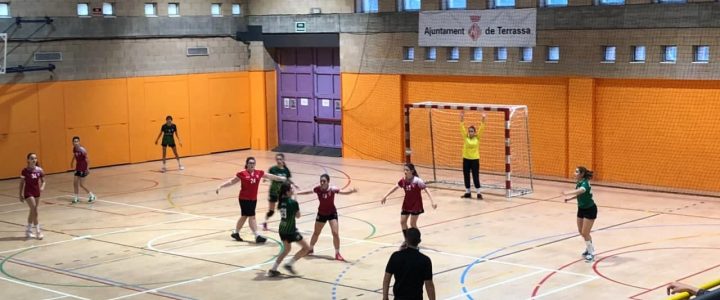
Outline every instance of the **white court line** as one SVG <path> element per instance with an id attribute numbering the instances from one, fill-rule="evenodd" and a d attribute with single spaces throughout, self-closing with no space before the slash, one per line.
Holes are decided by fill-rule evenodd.
<path id="1" fill-rule="evenodd" d="M 185 221 L 199 218 L 196 216 L 181 219 L 168 221 L 157 223 L 127 228 L 120 230 L 113 231 L 94 235 L 87 235 L 75 237 L 67 240 L 63 240 L 44 244 L 25 247 L 15 249 L 11 250 L 0 251 L 0 254 L 15 252 L 34 248 L 45 247 L 74 241 L 81 240 L 108 235 L 126 232 L 142 228 L 149 227 L 171 223 Z"/>
<path id="2" fill-rule="evenodd" d="M 541 270 L 515 277 L 496 283 L 471 290 L 472 291 L 465 292 L 449 298 L 444 299 L 449 300 L 466 297 L 468 295 L 474 294 L 474 293 L 488 289 L 508 283 L 519 280 L 524 278 L 533 276 L 537 274 L 544 273 L 546 272 L 544 270 Z"/>
<path id="3" fill-rule="evenodd" d="M 568 289 L 576 286 L 581 285 L 594 280 L 600 278 L 596 276 L 595 278 L 590 278 L 573 284 L 558 288 L 537 296 L 528 299 L 537 299 Z"/>
<path id="4" fill-rule="evenodd" d="M 132 294 L 124 295 L 119 297 L 108 299 L 111 300 L 116 300 L 128 298 L 141 295 L 148 293 L 158 292 L 162 290 L 191 283 L 204 281 L 204 280 L 240 272 L 245 272 L 253 270 L 265 265 L 274 264 L 275 260 L 250 266 L 219 273 L 185 281 L 172 284 L 144 291 L 137 292 Z M 335 248 L 326 248 L 316 252 L 321 252 L 329 250 Z M 289 254 L 285 260 L 292 258 L 292 255 Z M 350 245 L 355 244 L 360 242 L 356 242 L 345 245 Z"/>
<path id="5" fill-rule="evenodd" d="M 153 246 L 157 240 L 185 233 L 188 231 L 181 231 L 177 232 L 174 232 L 156 237 L 146 243 L 146 248 L 161 253 L 183 256 L 191 256 L 196 255 L 200 256 L 205 255 L 230 254 L 244 253 L 248 253 L 257 251 L 262 250 L 267 247 L 254 247 L 238 249 L 222 251 L 204 252 L 199 251 L 195 252 L 184 252 L 158 249 Z"/>
<path id="6" fill-rule="evenodd" d="M 60 291 L 54 290 L 39 286 L 19 281 L 6 278 L 0 276 L 0 280 L 4 280 L 10 282 L 26 286 L 42 290 L 55 293 L 67 297 L 76 298 L 74 299 L 90 300 L 87 298 L 85 298 L 66 293 Z M 58 298 L 54 298 L 52 299 L 56 299 Z"/>
<path id="7" fill-rule="evenodd" d="M 420 248 L 424 250 L 446 255 L 451 256 L 461 257 L 471 259 L 476 259 L 480 262 L 496 263 L 501 264 L 520 267 L 539 270 L 547 272 L 552 272 L 571 275 L 589 278 L 597 278 L 597 276 L 578 273 L 561 270 L 546 268 L 538 266 L 529 265 L 502 261 L 484 258 L 478 258 L 471 256 L 459 254 L 445 252 L 431 249 L 426 249 Z"/>
<path id="8" fill-rule="evenodd" d="M 420 249 L 445 255 L 465 258 L 469 259 L 515 266 L 539 270 L 531 274 L 542 272 L 555 272 L 585 277 L 589 277 L 593 280 L 598 277 L 577 273 L 535 266 L 481 258 L 465 255 L 451 253 L 429 249 Z M 204 280 L 238 272 L 243 272 L 253 270 L 257 268 L 275 262 L 268 262 L 242 268 L 206 276 L 153 289 L 139 292 L 111 299 L 112 300 L 122 299 L 153 292 L 194 282 L 200 282 Z M 224 218 L 206 216 L 189 213 L 149 207 L 138 205 L 105 200 L 96 200 L 99 202 L 144 209 L 159 212 L 184 215 L 194 217 L 234 223 L 237 221 Z M 364 243 L 385 246 L 397 246 L 393 244 L 376 242 L 372 241 L 343 237 L 342 239 L 353 241 L 351 244 L 355 244 Z"/>
<path id="9" fill-rule="evenodd" d="M 537 266 L 506 262 L 492 259 L 482 258 L 466 255 L 452 253 L 429 249 L 421 247 L 421 250 L 434 252 L 440 254 L 476 260 L 483 262 L 495 263 L 545 271 L 591 278 L 595 278 L 595 276 L 572 272 L 562 270 L 546 268 Z M 189 213 L 149 207 L 106 200 L 97 200 L 95 201 L 119 205 L 146 209 L 166 213 L 178 214 L 208 219 L 234 223 L 237 221 L 224 218 L 206 216 Z M 371 244 L 382 246 L 399 246 L 394 244 L 377 242 L 368 240 L 343 237 L 341 239 L 362 243 Z M 324 234 L 321 236 L 328 236 L 330 235 Z"/>
<path id="10" fill-rule="evenodd" d="M 59 299 L 66 298 L 69 296 L 60 296 L 56 297 L 43 299 L 44 300 L 54 300 Z"/>

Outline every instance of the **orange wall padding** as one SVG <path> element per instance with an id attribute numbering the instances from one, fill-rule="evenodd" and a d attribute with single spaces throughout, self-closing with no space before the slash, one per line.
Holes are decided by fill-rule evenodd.
<path id="1" fill-rule="evenodd" d="M 265 74 L 265 88 L 267 120 L 267 143 L 268 149 L 273 149 L 279 145 L 278 117 L 277 104 L 278 103 L 277 96 L 277 79 L 275 71 L 267 71 Z"/>
<path id="2" fill-rule="evenodd" d="M 19 178 L 21 169 L 26 165 L 25 160 L 27 153 L 31 152 L 40 153 L 39 116 L 37 112 L 39 107 L 38 90 L 36 84 L 16 84 L 12 85 L 0 85 L 0 156 L 4 160 L 0 167 L 0 178 Z M 44 158 L 40 157 L 40 164 L 44 166 L 45 164 Z"/>
<path id="3" fill-rule="evenodd" d="M 720 131 L 718 127 L 720 117 L 720 83 L 716 81 L 625 80 L 603 80 L 596 81 L 595 136 L 595 168 L 601 180 L 613 182 L 632 183 L 686 189 L 720 191 L 717 171 L 720 167 L 720 153 L 717 140 L 720 140 Z"/>
<path id="4" fill-rule="evenodd" d="M 403 137 L 401 120 L 402 116 L 401 75 L 359 74 L 341 73 L 341 83 L 343 107 L 342 114 L 343 156 L 348 158 L 377 159 L 395 162 L 403 161 Z"/>
<path id="5" fill-rule="evenodd" d="M 567 87 L 568 81 L 564 78 L 512 78 L 488 77 L 433 76 L 404 76 L 403 85 L 403 93 L 405 101 L 409 103 L 432 101 L 485 104 L 516 104 L 527 105 L 529 113 L 532 159 L 534 174 L 556 176 L 565 176 L 567 167 Z"/>
<path id="6" fill-rule="evenodd" d="M 265 94 L 251 98 L 251 81 L 248 72 L 221 73 L 147 77 L 26 84 L 12 84 L 0 85 L 0 157 L 6 158 L 6 163 L 0 166 L 0 178 L 17 177 L 21 168 L 25 165 L 25 155 L 29 152 L 38 152 L 43 167 L 48 173 L 68 171 L 71 157 L 71 138 L 76 135 L 81 137 L 83 145 L 89 150 L 91 166 L 100 166 L 140 162 L 159 159 L 161 155 L 161 148 L 153 143 L 167 115 L 172 115 L 178 127 L 183 146 L 178 149 L 181 155 L 200 155 L 215 152 L 250 148 L 252 139 L 258 141 L 259 149 L 266 149 L 267 137 L 265 126 L 253 129 L 250 118 L 251 106 L 263 108 L 267 106 Z M 255 118 L 263 125 L 266 121 L 265 115 L 259 114 Z M 264 79 L 256 88 L 265 90 Z"/>

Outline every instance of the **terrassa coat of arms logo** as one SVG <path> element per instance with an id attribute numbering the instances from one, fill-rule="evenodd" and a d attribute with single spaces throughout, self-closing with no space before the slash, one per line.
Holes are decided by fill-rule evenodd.
<path id="1" fill-rule="evenodd" d="M 469 37 L 474 41 L 478 40 L 481 34 L 481 29 L 479 25 L 479 22 L 481 17 L 477 15 L 473 15 L 469 17 L 472 22 L 472 24 L 469 29 L 468 32 Z"/>

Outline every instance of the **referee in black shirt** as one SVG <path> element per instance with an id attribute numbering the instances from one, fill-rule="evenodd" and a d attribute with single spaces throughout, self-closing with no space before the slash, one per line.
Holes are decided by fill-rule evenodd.
<path id="1" fill-rule="evenodd" d="M 429 257 L 419 252 L 418 247 L 421 240 L 421 232 L 416 228 L 409 228 L 405 235 L 405 244 L 404 248 L 392 254 L 386 267 L 383 283 L 383 300 L 389 300 L 389 287 L 392 276 L 396 279 L 393 288 L 394 300 L 423 300 L 423 295 L 422 287 L 424 283 L 429 300 L 435 300 L 435 293 L 434 284 L 432 280 L 432 264 Z"/>

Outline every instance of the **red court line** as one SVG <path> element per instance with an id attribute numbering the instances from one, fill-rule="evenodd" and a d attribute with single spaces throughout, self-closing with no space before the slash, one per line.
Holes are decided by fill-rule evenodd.
<path id="1" fill-rule="evenodd" d="M 554 271 L 544 277 L 541 281 L 537 283 L 531 295 L 531 298 L 535 297 L 539 291 L 540 287 L 549 279 L 557 273 L 558 272 Z M 643 242 L 645 243 L 640 243 L 621 247 L 609 250 L 599 253 L 597 254 L 602 254 L 623 249 L 637 246 L 651 243 L 649 242 Z M 564 265 L 557 269 L 558 271 L 566 268 L 578 262 L 583 261 L 585 260 L 583 259 L 578 259 L 576 260 L 571 262 Z"/>
<path id="2" fill-rule="evenodd" d="M 689 278 L 708 271 L 718 267 L 720 267 L 720 264 L 714 266 L 697 272 L 684 277 L 680 278 L 674 281 L 681 281 L 685 279 Z M 665 287 L 669 284 L 669 282 L 654 288 L 632 296 L 631 295 L 630 299 L 638 300 L 642 300 L 634 297 L 636 297 L 645 294 L 658 289 L 661 288 Z"/>

